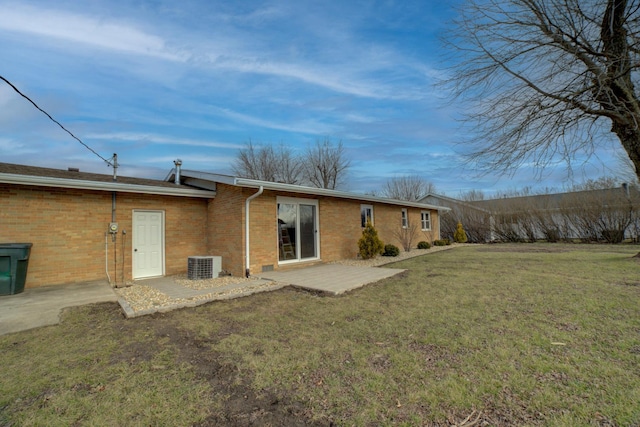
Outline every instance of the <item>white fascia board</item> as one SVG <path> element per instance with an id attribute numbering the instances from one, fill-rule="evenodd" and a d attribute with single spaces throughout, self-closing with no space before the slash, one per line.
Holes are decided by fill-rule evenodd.
<path id="1" fill-rule="evenodd" d="M 147 194 L 185 197 L 208 198 L 215 198 L 216 192 L 202 190 L 178 187 L 174 188 L 149 186 L 145 185 L 119 183 L 117 182 L 106 182 L 82 180 L 13 174 L 6 174 L 0 173 L 0 183 L 23 185 L 92 190 Z"/>
<path id="2" fill-rule="evenodd" d="M 211 181 L 234 186 L 250 188 L 258 188 L 262 187 L 266 190 L 281 191 L 307 195 L 326 196 L 354 200 L 395 205 L 409 207 L 414 207 L 422 209 L 437 210 L 443 212 L 450 211 L 450 208 L 421 203 L 393 199 L 389 199 L 359 194 L 327 189 L 290 184 L 281 183 L 243 178 L 220 174 L 187 170 L 182 169 L 181 174 L 182 178 L 194 178 L 206 181 Z M 173 168 L 165 180 L 172 180 L 175 170 Z"/>
<path id="3" fill-rule="evenodd" d="M 415 202 L 377 197 L 335 190 L 289 184 L 269 182 L 242 178 L 235 178 L 235 185 L 243 187 L 258 188 L 261 186 L 265 189 L 277 191 L 282 191 L 312 195 L 333 197 L 354 200 L 395 205 L 406 207 L 414 207 L 422 209 L 436 210 L 444 212 L 450 211 L 450 208 Z"/>

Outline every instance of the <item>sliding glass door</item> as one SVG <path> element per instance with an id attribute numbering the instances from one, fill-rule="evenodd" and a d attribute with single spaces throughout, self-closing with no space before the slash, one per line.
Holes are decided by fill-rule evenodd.
<path id="1" fill-rule="evenodd" d="M 289 198 L 279 197 L 277 203 L 278 217 L 277 221 L 278 233 L 279 260 L 281 263 L 286 262 L 295 262 L 299 261 L 319 258 L 318 231 L 318 204 L 316 200 Z"/>

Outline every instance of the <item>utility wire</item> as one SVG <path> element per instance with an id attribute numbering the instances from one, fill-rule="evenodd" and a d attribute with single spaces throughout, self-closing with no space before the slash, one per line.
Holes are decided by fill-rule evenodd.
<path id="1" fill-rule="evenodd" d="M 10 86 L 20 95 L 27 100 L 40 111 L 45 114 L 48 118 L 59 126 L 72 137 L 93 153 L 105 162 L 110 166 L 114 166 L 113 165 L 110 160 L 108 160 L 103 157 L 90 147 L 68 130 L 60 123 L 45 111 L 41 108 L 33 101 L 27 96 L 24 94 L 15 86 L 9 81 L 0 74 L 0 79 L 7 83 Z"/>

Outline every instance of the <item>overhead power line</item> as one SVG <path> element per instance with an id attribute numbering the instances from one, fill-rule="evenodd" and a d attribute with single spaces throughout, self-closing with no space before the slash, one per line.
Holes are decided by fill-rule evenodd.
<path id="1" fill-rule="evenodd" d="M 90 151 L 101 159 L 110 166 L 114 167 L 110 160 L 107 160 L 68 130 L 61 123 L 56 120 L 49 114 L 44 110 L 37 105 L 34 101 L 24 94 L 14 85 L 7 79 L 0 75 L 0 78 L 16 91 L 20 95 L 31 103 L 33 106 L 46 115 L 49 119 L 55 123 L 77 141 Z"/>

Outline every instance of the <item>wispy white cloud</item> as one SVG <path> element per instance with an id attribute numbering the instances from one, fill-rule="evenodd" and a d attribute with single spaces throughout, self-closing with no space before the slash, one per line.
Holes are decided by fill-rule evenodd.
<path id="1" fill-rule="evenodd" d="M 256 35 L 237 31 L 232 38 L 221 35 L 214 45 L 205 35 L 190 35 L 189 49 L 169 47 L 183 44 L 179 35 L 169 33 L 164 37 L 144 31 L 131 23 L 73 12 L 14 4 L 5 7 L 0 17 L 0 31 L 8 31 L 50 38 L 61 41 L 80 44 L 125 54 L 142 55 L 175 62 L 188 62 L 193 65 L 238 72 L 259 74 L 292 79 L 340 93 L 375 99 L 416 99 L 415 91 L 404 91 L 376 79 L 366 78 L 357 74 L 365 75 L 381 67 L 390 67 L 395 61 L 390 60 L 394 53 L 380 47 L 345 57 L 331 58 L 339 62 L 330 66 L 298 60 L 293 62 L 279 56 L 287 54 L 272 50 L 267 58 L 263 52 L 254 52 L 251 41 Z M 280 10 L 272 8 L 254 12 L 248 19 L 257 19 L 279 14 Z M 347 50 L 354 51 L 354 46 L 342 47 Z"/>
<path id="2" fill-rule="evenodd" d="M 333 132 L 331 126 L 322 123 L 315 120 L 296 121 L 295 123 L 285 124 L 272 120 L 265 119 L 237 112 L 230 109 L 222 108 L 215 108 L 214 110 L 221 115 L 238 122 L 254 126 L 270 129 L 309 134 L 325 134 Z"/>
<path id="3" fill-rule="evenodd" d="M 324 88 L 340 93 L 353 95 L 361 97 L 380 99 L 400 99 L 413 98 L 413 96 L 406 93 L 396 92 L 391 87 L 372 81 L 352 77 L 339 68 L 348 68 L 344 66 L 337 65 L 331 69 L 327 69 L 323 66 L 316 64 L 293 63 L 262 60 L 258 58 L 243 58 L 236 56 L 232 57 L 209 57 L 211 64 L 215 67 L 239 72 L 261 74 L 293 79 Z"/>
<path id="4" fill-rule="evenodd" d="M 242 147 L 242 145 L 231 143 L 212 141 L 207 141 L 182 138 L 174 138 L 161 135 L 145 133 L 137 133 L 116 132 L 112 133 L 94 133 L 86 135 L 86 139 L 100 140 L 137 142 L 150 144 L 177 145 L 214 148 L 237 149 Z"/>
<path id="5" fill-rule="evenodd" d="M 105 19 L 68 12 L 29 6 L 14 3 L 4 7 L 0 18 L 0 30 L 24 33 L 45 37 L 49 37 L 63 41 L 83 44 L 105 49 L 134 54 L 161 58 L 166 60 L 179 61 L 185 61 L 188 57 L 179 52 L 169 49 L 165 40 L 158 36 L 147 33 L 133 26 L 118 22 L 111 22 Z"/>

